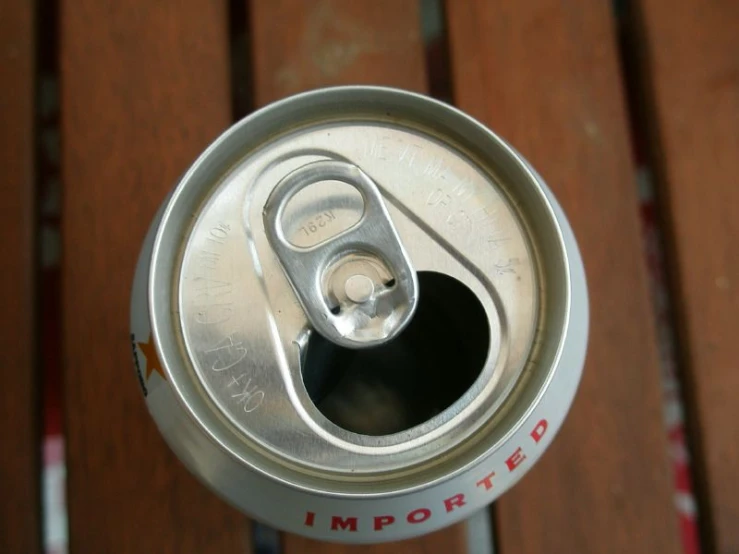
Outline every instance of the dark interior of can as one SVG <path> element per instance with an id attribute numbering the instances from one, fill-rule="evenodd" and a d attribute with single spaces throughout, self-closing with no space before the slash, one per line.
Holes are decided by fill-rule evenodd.
<path id="1" fill-rule="evenodd" d="M 351 432 L 376 436 L 398 433 L 425 422 L 449 407 L 467 391 L 482 371 L 489 347 L 489 328 L 484 309 L 477 297 L 467 286 L 452 277 L 437 272 L 418 272 L 419 298 L 416 312 L 407 327 L 397 338 L 383 345 L 369 349 L 353 350 L 338 346 L 316 333 L 312 333 L 302 365 L 303 379 L 309 395 L 319 410 L 333 423 Z"/>

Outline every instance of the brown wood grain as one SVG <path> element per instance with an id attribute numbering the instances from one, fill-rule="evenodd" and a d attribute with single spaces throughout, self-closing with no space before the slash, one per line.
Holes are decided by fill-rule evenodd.
<path id="1" fill-rule="evenodd" d="M 206 145 L 231 122 L 226 1 L 219 0 L 170 2 L 95 0 L 66 0 L 61 3 L 61 74 L 63 201 L 63 309 L 70 543 L 72 553 L 209 552 L 232 554 L 250 552 L 248 521 L 199 484 L 168 450 L 148 414 L 132 366 L 129 333 L 129 298 L 135 264 L 143 238 L 156 210 L 175 181 Z"/>
<path id="2" fill-rule="evenodd" d="M 705 553 L 739 553 L 739 481 L 736 476 L 739 466 L 739 308 L 739 123 L 739 3 L 729 0 L 706 2 L 691 0 L 676 3 L 660 0 L 642 0 L 636 3 L 642 45 L 643 75 L 650 108 L 648 115 L 653 141 L 662 212 L 667 225 L 665 231 L 679 326 L 679 343 L 691 430 L 695 432 L 697 481 L 701 499 L 699 516 L 707 543 Z"/>
<path id="3" fill-rule="evenodd" d="M 550 450 L 527 476 L 496 504 L 496 533 L 500 554 L 597 552 L 659 554 L 680 551 L 662 411 L 653 315 L 647 289 L 646 271 L 640 236 L 634 166 L 629 155 L 627 124 L 609 3 L 584 1 L 494 2 L 472 0 L 447 3 L 455 100 L 458 106 L 490 125 L 534 164 L 560 200 L 578 237 L 588 277 L 591 317 L 589 350 L 581 387 L 568 419 Z"/>
<path id="4" fill-rule="evenodd" d="M 253 0 L 251 4 L 252 48 L 254 64 L 255 98 L 259 106 L 293 93 L 323 86 L 347 84 L 371 84 L 392 86 L 423 92 L 427 86 L 422 40 L 420 32 L 420 15 L 418 2 L 388 0 L 353 2 L 337 0 L 323 0 L 307 2 L 300 0 Z M 465 525 L 459 524 L 423 538 L 388 544 L 369 546 L 347 546 L 317 542 L 292 535 L 284 535 L 284 553 L 343 554 L 364 552 L 368 554 L 387 554 L 401 551 L 407 554 L 435 554 L 464 553 L 466 549 Z"/>
<path id="5" fill-rule="evenodd" d="M 419 4 L 414 1 L 379 0 L 373 1 L 313 0 L 252 0 L 251 5 L 252 45 L 255 85 L 255 99 L 258 105 L 295 93 L 323 86 L 350 84 L 369 84 L 395 86 L 416 91 L 425 91 L 427 85 L 421 36 Z"/>
<path id="6" fill-rule="evenodd" d="M 0 302 L 4 315 L 0 324 L 0 440 L 3 450 L 0 462 L 0 552 L 15 553 L 33 553 L 41 551 L 40 502 L 40 445 L 38 374 L 36 367 L 35 265 L 34 136 L 34 36 L 33 4 L 20 0 L 0 3 L 0 168 L 0 236 L 3 240 L 3 253 L 0 265 Z"/>

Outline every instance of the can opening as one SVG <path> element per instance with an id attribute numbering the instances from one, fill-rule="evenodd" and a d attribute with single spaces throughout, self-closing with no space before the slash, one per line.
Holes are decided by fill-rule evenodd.
<path id="1" fill-rule="evenodd" d="M 398 433 L 425 422 L 449 407 L 465 393 L 481 373 L 488 353 L 490 338 L 488 321 L 482 304 L 468 287 L 453 277 L 435 272 L 418 272 L 419 298 L 416 312 L 408 326 L 396 339 L 375 348 L 353 350 L 336 345 L 317 333 L 312 333 L 302 365 L 302 375 L 308 394 L 318 409 L 333 423 L 351 432 L 375 436 Z"/>

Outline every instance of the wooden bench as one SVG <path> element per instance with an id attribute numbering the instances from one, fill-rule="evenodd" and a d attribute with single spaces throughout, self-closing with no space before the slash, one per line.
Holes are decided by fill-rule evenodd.
<path id="1" fill-rule="evenodd" d="M 636 132 L 648 132 L 647 157 L 656 174 L 674 312 L 703 553 L 739 553 L 739 253 L 739 3 L 732 0 L 629 0 L 622 15 L 631 72 L 622 72 L 614 15 L 608 2 L 446 0 L 445 17 L 453 102 L 504 136 L 535 165 L 563 204 L 581 245 L 589 280 L 592 317 L 588 360 L 578 397 L 561 434 L 536 468 L 492 509 L 497 553 L 675 553 L 681 550 L 662 404 L 657 335 L 639 218 L 629 109 L 638 114 Z M 133 373 L 128 338 L 128 303 L 134 264 L 149 221 L 179 174 L 243 110 L 233 92 L 246 88 L 256 107 L 295 92 L 325 85 L 368 82 L 428 92 L 419 3 L 413 0 L 231 0 L 62 0 L 59 6 L 61 103 L 63 348 L 70 552 L 75 553 L 251 553 L 250 522 L 201 486 L 165 447 L 146 411 Z M 0 346 L 0 553 L 41 552 L 39 310 L 36 293 L 35 51 L 44 39 L 37 23 L 50 11 L 48 2 L 5 0 L 0 4 L 0 226 L 3 238 Z M 462 524 L 401 544 L 364 547 L 366 552 L 443 553 L 473 551 Z M 283 553 L 335 553 L 363 550 L 283 536 Z M 232 29 L 245 28 L 249 41 L 230 51 Z"/>

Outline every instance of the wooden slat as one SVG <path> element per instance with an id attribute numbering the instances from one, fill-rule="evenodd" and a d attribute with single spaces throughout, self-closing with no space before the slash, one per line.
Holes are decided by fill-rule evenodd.
<path id="1" fill-rule="evenodd" d="M 34 242 L 34 96 L 34 20 L 32 3 L 21 0 L 11 0 L 0 3 L 0 101 L 0 228 L 0 235 L 3 239 L 3 253 L 0 265 L 0 304 L 5 315 L 0 324 L 0 440 L 3 450 L 0 463 L 0 552 L 40 552 L 41 543 L 40 514 L 40 436 L 36 362 Z"/>
<path id="2" fill-rule="evenodd" d="M 497 538 L 501 554 L 597 552 L 660 554 L 680 551 L 661 405 L 659 376 L 653 319 L 640 240 L 634 167 L 630 161 L 626 119 L 609 3 L 586 1 L 495 2 L 474 0 L 447 3 L 455 100 L 460 107 L 490 125 L 525 155 L 547 180 L 569 216 L 584 256 L 591 303 L 591 328 L 588 358 L 577 400 L 559 436 L 536 468 L 496 504 Z"/>
<path id="3" fill-rule="evenodd" d="M 64 0 L 61 6 L 61 62 L 63 202 L 63 301 L 66 421 L 68 434 L 68 501 L 71 549 L 72 553 L 211 552 L 234 554 L 250 550 L 247 521 L 199 484 L 169 452 L 148 414 L 131 366 L 129 334 L 129 298 L 135 262 L 149 223 L 168 190 L 193 159 L 231 121 L 226 1 Z"/>
<path id="4" fill-rule="evenodd" d="M 256 102 L 261 105 L 293 93 L 322 86 L 346 84 L 374 84 L 392 86 L 424 92 L 427 88 L 423 48 L 420 33 L 420 16 L 418 2 L 389 0 L 348 2 L 337 0 L 306 2 L 302 0 L 255 1 L 251 3 L 255 91 Z M 370 546 L 349 546 L 321 543 L 290 535 L 284 537 L 284 554 L 310 553 L 315 554 L 340 554 L 354 552 L 389 554 L 401 551 L 407 554 L 464 553 L 466 548 L 464 523 L 426 537 L 401 543 Z"/>
<path id="5" fill-rule="evenodd" d="M 414 1 L 379 0 L 371 2 L 363 1 L 319 0 L 306 2 L 301 0 L 253 0 L 251 4 L 252 43 L 255 77 L 255 98 L 258 106 L 291 94 L 323 86 L 350 84 L 369 84 L 395 86 L 416 91 L 425 91 L 427 85 L 420 29 L 420 16 L 418 3 Z M 278 34 L 274 29 L 283 29 Z"/>
<path id="6" fill-rule="evenodd" d="M 703 494 L 699 512 L 706 541 L 706 552 L 739 553 L 739 480 L 735 477 L 739 464 L 739 362 L 739 251 L 736 243 L 739 231 L 739 2 L 728 0 L 710 2 L 651 0 L 639 1 L 643 49 L 638 57 L 646 61 L 643 81 L 651 99 L 649 116 L 654 142 L 664 218 L 679 321 L 679 346 L 685 371 L 685 387 L 692 430 L 697 432 L 696 481 Z"/>

